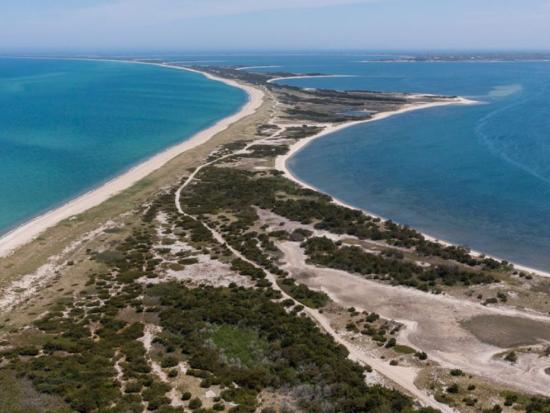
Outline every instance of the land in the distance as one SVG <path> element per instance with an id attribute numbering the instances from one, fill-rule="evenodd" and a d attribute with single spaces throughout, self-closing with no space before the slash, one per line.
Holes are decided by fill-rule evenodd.
<path id="1" fill-rule="evenodd" d="M 384 54 L 376 55 L 379 59 L 372 59 L 364 62 L 372 61 L 383 62 L 493 62 L 497 61 L 502 62 L 542 61 L 550 61 L 550 53 L 542 51 L 540 52 L 500 52 L 485 52 L 481 53 L 461 52 L 433 53 L 397 54 Z"/>
<path id="2" fill-rule="evenodd" d="M 15 412 L 142 412 L 223 411 L 246 412 L 393 412 L 428 411 L 493 412 L 506 411 L 549 412 L 550 354 L 549 279 L 535 273 L 519 270 L 510 264 L 431 240 L 417 231 L 335 203 L 330 197 L 304 187 L 285 171 L 284 161 L 290 152 L 323 133 L 353 123 L 380 118 L 394 112 L 432 106 L 465 103 L 461 98 L 391 93 L 310 90 L 278 85 L 268 81 L 291 73 L 256 74 L 235 68 L 199 67 L 201 71 L 257 89 L 263 94 L 263 102 L 255 112 L 179 155 L 142 180 L 101 205 L 60 223 L 0 261 L 1 342 L 0 355 L 0 404 Z"/>

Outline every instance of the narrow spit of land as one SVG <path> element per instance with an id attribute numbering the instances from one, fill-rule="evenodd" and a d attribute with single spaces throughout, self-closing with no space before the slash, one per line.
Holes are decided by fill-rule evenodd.
<path id="1" fill-rule="evenodd" d="M 0 260 L 2 270 L 0 372 L 0 404 L 29 412 L 64 411 L 95 411 L 109 405 L 109 411 L 232 411 L 236 412 L 307 411 L 430 411 L 546 411 L 550 402 L 543 397 L 548 381 L 550 348 L 544 343 L 545 334 L 528 334 L 522 319 L 543 329 L 549 326 L 547 294 L 550 287 L 545 279 L 489 257 L 477 256 L 466 249 L 434 242 L 416 231 L 347 207 L 285 176 L 284 161 L 290 152 L 332 129 L 414 108 L 463 103 L 455 97 L 298 89 L 268 82 L 282 74 L 252 74 L 244 70 L 212 67 L 200 70 L 260 91 L 264 102 L 249 115 L 172 160 L 145 179 L 104 204 L 52 228 L 14 254 Z M 479 333 L 479 321 L 489 313 L 499 337 Z M 483 353 L 473 366 L 455 344 L 461 341 L 473 354 Z M 366 113 L 358 119 L 345 113 Z"/>

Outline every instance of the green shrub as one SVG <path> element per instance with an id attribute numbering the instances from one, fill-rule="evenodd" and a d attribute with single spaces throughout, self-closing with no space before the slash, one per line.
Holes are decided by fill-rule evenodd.
<path id="1" fill-rule="evenodd" d="M 190 400 L 189 403 L 188 407 L 192 410 L 194 410 L 199 409 L 202 405 L 202 401 L 198 398 L 194 398 Z"/>

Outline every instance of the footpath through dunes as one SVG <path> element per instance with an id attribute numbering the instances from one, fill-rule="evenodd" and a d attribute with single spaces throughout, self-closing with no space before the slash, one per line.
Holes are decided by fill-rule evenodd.
<path id="1" fill-rule="evenodd" d="M 414 368 L 408 367 L 391 367 L 375 357 L 370 356 L 343 338 L 336 332 L 327 318 L 317 310 L 304 306 L 303 311 L 316 322 L 321 329 L 328 334 L 338 343 L 345 347 L 349 353 L 349 359 L 363 366 L 369 366 L 374 369 L 399 387 L 411 395 L 424 406 L 429 406 L 446 413 L 456 413 L 454 409 L 435 400 L 432 395 L 418 388 L 415 384 L 418 371 Z M 232 254 L 260 271 L 265 271 L 271 287 L 280 293 L 283 299 L 289 300 L 298 306 L 303 304 L 287 293 L 280 287 L 277 281 L 277 276 L 248 258 L 230 244 L 219 231 L 189 214 L 182 208 L 181 199 L 182 192 L 193 183 L 200 171 L 206 168 L 230 158 L 241 155 L 246 155 L 251 147 L 261 145 L 264 140 L 256 140 L 247 145 L 242 149 L 217 158 L 196 168 L 176 191 L 174 197 L 175 207 L 179 213 L 199 222 L 209 231 L 218 243 L 228 248 Z"/>
<path id="2" fill-rule="evenodd" d="M 545 396 L 550 386 L 550 376 L 544 372 L 550 365 L 550 360 L 519 353 L 517 363 L 505 362 L 499 355 L 507 350 L 518 346 L 543 344 L 550 339 L 550 317 L 532 312 L 501 308 L 492 308 L 447 296 L 435 295 L 408 288 L 386 285 L 342 271 L 314 266 L 307 263 L 306 258 L 299 244 L 286 242 L 279 245 L 286 262 L 284 268 L 302 283 L 313 289 L 323 291 L 341 305 L 375 312 L 386 318 L 395 320 L 405 325 L 399 336 L 399 341 L 426 352 L 434 359 L 450 369 L 457 368 L 529 392 L 535 391 Z"/>

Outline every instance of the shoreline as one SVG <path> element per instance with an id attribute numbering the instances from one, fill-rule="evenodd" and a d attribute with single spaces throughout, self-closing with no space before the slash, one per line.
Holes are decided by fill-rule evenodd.
<path id="1" fill-rule="evenodd" d="M 269 68 L 275 68 L 282 67 L 279 65 L 265 65 L 263 66 L 251 66 L 237 67 L 239 68 L 235 69 L 239 71 L 252 69 Z"/>
<path id="2" fill-rule="evenodd" d="M 421 104 L 411 104 L 397 110 L 388 112 L 381 112 L 366 120 L 348 122 L 337 125 L 328 125 L 324 130 L 317 134 L 301 140 L 292 145 L 286 154 L 278 156 L 275 160 L 275 168 L 283 173 L 285 177 L 305 188 L 330 196 L 334 203 L 354 210 L 358 210 L 372 217 L 378 218 L 384 221 L 389 220 L 366 209 L 356 207 L 343 201 L 300 179 L 291 172 L 287 165 L 288 160 L 303 149 L 312 142 L 318 139 L 347 128 L 362 124 L 378 121 L 397 115 L 414 111 L 439 107 L 454 105 L 463 105 L 484 104 L 480 102 L 461 97 L 457 97 L 451 100 Z M 508 260 L 478 251 L 472 249 L 470 252 L 472 256 L 479 256 L 483 255 L 496 260 L 509 262 L 516 270 L 534 274 L 541 277 L 550 278 L 550 272 L 515 263 Z M 426 240 L 439 243 L 445 246 L 453 246 L 458 245 L 451 242 L 439 239 L 426 233 L 422 232 L 415 228 Z"/>
<path id="3" fill-rule="evenodd" d="M 247 101 L 237 112 L 218 121 L 211 126 L 198 132 L 182 142 L 168 147 L 97 187 L 59 206 L 26 221 L 0 237 L 0 258 L 11 255 L 20 247 L 27 244 L 35 239 L 46 230 L 73 216 L 77 215 L 97 206 L 132 186 L 142 179 L 159 169 L 173 159 L 181 154 L 205 143 L 213 137 L 238 121 L 254 113 L 261 106 L 265 94 L 261 89 L 212 75 L 208 73 L 193 69 L 169 64 L 126 60 L 100 59 L 75 59 L 79 60 L 89 60 L 110 61 L 129 64 L 143 64 L 172 69 L 182 70 L 199 74 L 210 80 L 220 82 L 232 87 L 236 87 L 244 91 L 247 95 Z"/>
<path id="4" fill-rule="evenodd" d="M 294 76 L 278 77 L 267 80 L 267 83 L 272 83 L 283 80 L 299 79 L 320 78 L 344 78 L 359 77 L 356 75 L 341 75 L 336 74 L 332 75 L 298 75 Z"/>
<path id="5" fill-rule="evenodd" d="M 166 148 L 100 185 L 68 201 L 18 225 L 0 237 L 0 259 L 12 254 L 19 248 L 33 241 L 43 232 L 65 220 L 97 206 L 132 186 L 142 179 L 159 169 L 173 159 L 183 153 L 203 144 L 238 121 L 254 113 L 260 106 L 265 95 L 261 89 L 194 69 L 163 62 L 150 62 L 135 60 L 101 59 L 88 58 L 50 58 L 54 60 L 85 60 L 147 65 L 190 72 L 199 74 L 210 80 L 219 82 L 244 90 L 249 98 L 238 112 L 221 119 L 211 126 L 196 133 L 186 140 Z M 483 104 L 483 102 L 458 97 L 442 101 L 418 104 L 408 104 L 398 110 L 378 113 L 369 119 L 329 125 L 318 134 L 301 140 L 292 145 L 288 153 L 275 158 L 275 169 L 283 172 L 284 176 L 303 187 L 330 196 L 334 203 L 355 210 L 359 210 L 368 215 L 386 221 L 388 219 L 371 211 L 351 205 L 301 180 L 290 171 L 287 166 L 288 160 L 315 140 L 344 129 L 358 125 L 385 119 L 393 116 L 419 110 L 452 105 L 462 105 Z M 550 272 L 519 264 L 507 260 L 516 270 L 538 275 L 542 277 L 550 278 Z M 267 81 L 269 84 L 278 80 L 322 77 L 354 77 L 351 75 L 298 75 L 300 76 L 273 78 Z M 427 240 L 449 246 L 458 245 L 417 230 Z M 474 256 L 482 255 L 501 261 L 505 259 L 474 250 L 469 251 Z M 26 59 L 51 59 L 42 57 L 15 57 Z M 413 94 L 419 97 L 424 96 L 434 96 L 427 94 Z"/>

